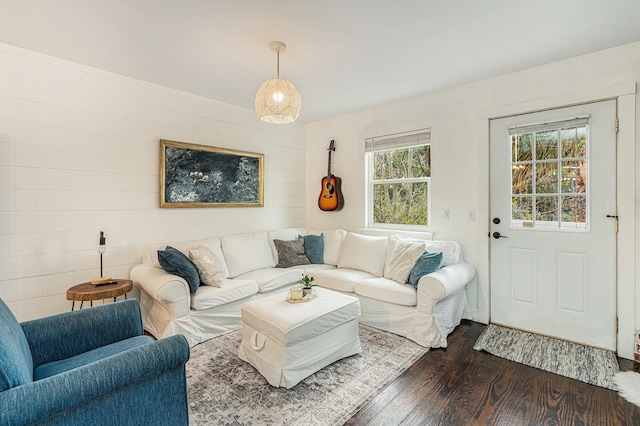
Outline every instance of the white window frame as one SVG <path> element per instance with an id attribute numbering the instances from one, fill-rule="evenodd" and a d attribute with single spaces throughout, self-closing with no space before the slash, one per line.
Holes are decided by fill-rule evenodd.
<path id="1" fill-rule="evenodd" d="M 421 231 L 430 230 L 432 223 L 432 190 L 431 177 L 373 180 L 373 153 L 378 151 L 393 150 L 427 145 L 431 145 L 431 133 L 430 129 L 421 129 L 419 130 L 365 139 L 365 173 L 366 189 L 365 200 L 366 228 L 371 229 L 393 230 L 406 231 Z M 427 209 L 428 225 L 420 225 L 392 224 L 374 222 L 374 211 L 373 204 L 375 184 L 396 184 L 399 183 L 427 183 Z"/>

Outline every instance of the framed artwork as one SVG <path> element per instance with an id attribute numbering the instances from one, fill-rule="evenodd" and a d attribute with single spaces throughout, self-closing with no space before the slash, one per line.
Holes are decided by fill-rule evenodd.
<path id="1" fill-rule="evenodd" d="M 247 207 L 262 207 L 264 203 L 264 155 L 214 147 L 160 139 L 160 208 Z"/>

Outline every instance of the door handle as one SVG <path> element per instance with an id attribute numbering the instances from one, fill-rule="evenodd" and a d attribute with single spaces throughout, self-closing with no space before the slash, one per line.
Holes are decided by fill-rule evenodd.
<path id="1" fill-rule="evenodd" d="M 502 235 L 498 232 L 497 231 L 492 234 L 493 238 L 497 239 L 502 238 L 509 238 L 507 237 Z"/>

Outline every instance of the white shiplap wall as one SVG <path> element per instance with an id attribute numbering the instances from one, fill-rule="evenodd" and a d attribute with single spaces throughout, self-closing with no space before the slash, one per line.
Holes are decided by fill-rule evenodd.
<path id="1" fill-rule="evenodd" d="M 0 296 L 21 321 L 67 311 L 71 306 L 64 295 L 68 287 L 99 275 L 98 236 L 102 229 L 107 239 L 107 251 L 104 256 L 105 275 L 128 278 L 131 267 L 139 262 L 142 249 L 148 243 L 189 240 L 215 235 L 305 224 L 305 160 L 304 125 L 279 126 L 262 124 L 252 111 L 6 45 L 0 44 L 0 203 Z M 158 143 L 161 138 L 265 154 L 265 204 L 263 208 L 159 209 Z"/>

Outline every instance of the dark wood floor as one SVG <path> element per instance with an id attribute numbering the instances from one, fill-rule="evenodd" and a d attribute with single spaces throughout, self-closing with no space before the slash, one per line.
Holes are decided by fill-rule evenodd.
<path id="1" fill-rule="evenodd" d="M 496 357 L 484 352 L 473 351 L 472 346 L 486 326 L 465 320 L 448 338 L 448 348 L 431 350 L 357 413 L 347 424 L 354 425 L 590 425 L 598 426 L 613 425 L 640 425 L 640 408 L 622 399 L 616 392 L 550 373 Z M 621 370 L 638 370 L 633 362 L 621 359 Z"/>

